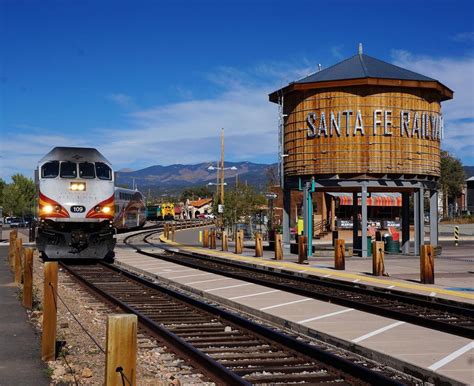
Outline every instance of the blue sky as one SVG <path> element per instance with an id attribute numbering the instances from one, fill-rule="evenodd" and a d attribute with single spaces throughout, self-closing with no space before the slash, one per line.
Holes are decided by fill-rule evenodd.
<path id="1" fill-rule="evenodd" d="M 234 161 L 277 162 L 277 107 L 268 101 L 268 93 L 316 70 L 318 62 L 324 68 L 355 54 L 359 41 L 364 44 L 364 53 L 437 79 L 455 91 L 455 99 L 442 104 L 447 127 L 442 146 L 468 165 L 474 164 L 474 1 L 262 1 L 46 1 L 0 0 L 0 177 L 7 179 L 16 172 L 31 176 L 37 160 L 54 146 L 95 146 L 118 168 L 138 169 L 155 164 L 194 163 L 219 159 L 219 129 L 224 126 L 226 135 L 226 159 Z"/>

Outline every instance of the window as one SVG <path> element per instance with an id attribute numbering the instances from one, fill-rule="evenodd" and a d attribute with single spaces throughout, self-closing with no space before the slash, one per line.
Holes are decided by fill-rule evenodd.
<path id="1" fill-rule="evenodd" d="M 59 161 L 52 161 L 45 163 L 41 168 L 41 174 L 42 178 L 54 178 L 58 176 L 59 172 Z"/>
<path id="2" fill-rule="evenodd" d="M 95 172 L 94 163 L 84 162 L 83 163 L 79 163 L 79 176 L 80 178 L 89 179 L 95 178 Z"/>
<path id="3" fill-rule="evenodd" d="M 96 162 L 95 164 L 96 168 L 96 174 L 99 179 L 104 180 L 112 180 L 112 173 L 111 168 L 104 163 L 100 162 Z"/>
<path id="4" fill-rule="evenodd" d="M 76 178 L 77 176 L 77 170 L 76 163 L 68 161 L 64 161 L 66 162 L 61 162 L 60 171 L 60 177 L 65 178 Z"/>

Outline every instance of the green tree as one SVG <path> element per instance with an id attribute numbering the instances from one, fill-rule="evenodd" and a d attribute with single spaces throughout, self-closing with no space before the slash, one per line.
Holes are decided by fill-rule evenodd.
<path id="1" fill-rule="evenodd" d="M 267 187 L 269 189 L 275 186 L 280 185 L 280 181 L 278 169 L 278 165 L 276 164 L 272 164 L 274 165 L 271 165 L 266 169 Z"/>
<path id="2" fill-rule="evenodd" d="M 0 206 L 3 206 L 3 191 L 6 185 L 5 181 L 1 178 L 0 179 Z"/>
<path id="3" fill-rule="evenodd" d="M 225 203 L 223 216 L 224 220 L 224 225 L 233 229 L 237 223 L 244 221 L 243 222 L 250 224 L 251 218 L 258 210 L 258 206 L 266 204 L 266 198 L 260 194 L 258 194 L 254 191 L 253 187 L 242 184 L 226 191 L 225 196 Z"/>
<path id="4" fill-rule="evenodd" d="M 446 151 L 441 151 L 441 167 L 439 183 L 440 189 L 443 194 L 443 213 L 446 217 L 449 201 L 454 200 L 462 191 L 463 186 L 465 182 L 465 176 L 462 164 L 460 160 L 451 155 Z"/>
<path id="5" fill-rule="evenodd" d="M 202 186 L 200 187 L 195 187 L 186 189 L 181 193 L 180 200 L 184 202 L 188 199 L 193 200 L 193 199 L 204 198 L 209 198 L 213 197 L 213 193 L 211 192 L 207 186 Z"/>
<path id="6" fill-rule="evenodd" d="M 12 178 L 12 183 L 5 186 L 3 190 L 3 202 L 4 214 L 12 216 L 22 216 L 28 214 L 32 214 L 34 210 L 36 191 L 34 181 L 20 174 L 15 174 Z"/>

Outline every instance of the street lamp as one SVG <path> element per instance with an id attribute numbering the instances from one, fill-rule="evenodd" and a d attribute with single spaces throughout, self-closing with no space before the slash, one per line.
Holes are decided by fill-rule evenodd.
<path id="1" fill-rule="evenodd" d="M 217 190 L 219 193 L 219 188 L 221 189 L 220 192 L 220 196 L 218 193 L 218 200 L 220 204 L 224 205 L 224 189 L 223 187 L 228 184 L 224 182 L 224 171 L 227 170 L 237 170 L 237 166 L 227 167 L 221 167 L 210 165 L 207 169 L 211 171 L 216 170 L 217 174 L 217 181 L 219 181 L 219 170 L 221 173 L 221 180 L 220 184 L 219 182 L 215 184 L 214 183 L 210 183 L 207 185 L 218 185 Z M 223 161 L 222 164 L 223 166 Z"/>
<path id="2" fill-rule="evenodd" d="M 211 166 L 208 167 L 208 170 L 237 170 L 237 167 L 234 166 L 230 167 L 226 167 L 222 168 L 218 167 L 215 167 L 211 165 Z"/>

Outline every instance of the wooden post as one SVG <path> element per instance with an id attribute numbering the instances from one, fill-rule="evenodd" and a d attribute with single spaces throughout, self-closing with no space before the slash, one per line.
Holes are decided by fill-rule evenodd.
<path id="1" fill-rule="evenodd" d="M 279 233 L 275 232 L 275 251 L 274 249 L 275 256 L 275 260 L 282 260 L 283 258 L 282 236 L 280 233 Z"/>
<path id="2" fill-rule="evenodd" d="M 171 240 L 174 241 L 175 241 L 176 226 L 173 223 L 171 226 Z"/>
<path id="3" fill-rule="evenodd" d="M 434 284 L 434 264 L 435 250 L 432 245 L 421 245 L 420 264 L 420 279 L 421 283 L 426 284 Z"/>
<path id="4" fill-rule="evenodd" d="M 373 274 L 375 276 L 383 276 L 384 274 L 384 242 L 382 241 L 374 241 L 376 242 L 372 242 Z"/>
<path id="5" fill-rule="evenodd" d="M 163 234 L 166 239 L 168 239 L 168 225 L 166 222 L 164 225 L 164 230 Z"/>
<path id="6" fill-rule="evenodd" d="M 222 251 L 228 251 L 228 235 L 226 231 L 223 231 L 222 234 Z"/>
<path id="7" fill-rule="evenodd" d="M 262 257 L 263 255 L 263 246 L 262 233 L 260 232 L 256 232 L 255 237 L 255 257 Z"/>
<path id="8" fill-rule="evenodd" d="M 335 251 L 334 249 L 335 255 L 335 269 L 338 270 L 345 270 L 345 240 L 343 239 L 336 239 L 335 242 Z"/>
<path id="9" fill-rule="evenodd" d="M 105 386 L 116 386 L 124 384 L 133 386 L 136 385 L 136 368 L 137 346 L 137 316 L 129 314 L 108 315 L 107 321 L 106 344 L 106 365 Z M 121 372 L 129 380 L 123 383 Z"/>
<path id="10" fill-rule="evenodd" d="M 22 264 L 21 265 L 22 255 L 22 239 L 18 237 L 15 241 L 14 258 L 14 266 L 15 280 L 15 284 L 21 284 Z"/>
<path id="11" fill-rule="evenodd" d="M 44 265 L 43 313 L 42 351 L 42 361 L 50 361 L 55 360 L 56 330 L 57 316 L 57 299 L 58 277 L 58 262 L 46 262 Z"/>
<path id="12" fill-rule="evenodd" d="M 210 244 L 209 248 L 212 249 L 216 249 L 216 230 L 214 229 L 213 228 L 210 232 Z"/>
<path id="13" fill-rule="evenodd" d="M 202 244 L 203 248 L 208 248 L 209 246 L 209 229 L 204 229 L 203 233 L 203 237 Z"/>
<path id="14" fill-rule="evenodd" d="M 308 264 L 307 255 L 307 240 L 306 236 L 299 236 L 298 239 L 298 263 L 301 264 Z"/>
<path id="15" fill-rule="evenodd" d="M 243 232 L 244 231 L 240 230 L 236 232 L 235 247 L 235 254 L 242 254 L 243 244 Z"/>
<path id="16" fill-rule="evenodd" d="M 29 248 L 25 248 L 25 253 L 24 268 L 23 279 L 24 283 L 23 288 L 23 305 L 25 308 L 32 309 L 33 297 L 33 249 Z"/>
<path id="17" fill-rule="evenodd" d="M 14 266 L 14 259 L 16 247 L 17 231 L 18 230 L 14 230 L 10 232 L 9 237 L 10 242 L 9 243 L 9 259 L 10 267 L 13 268 Z"/>

